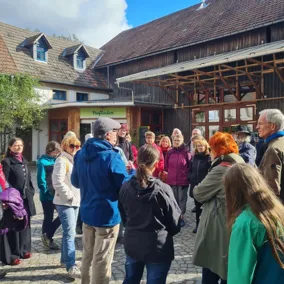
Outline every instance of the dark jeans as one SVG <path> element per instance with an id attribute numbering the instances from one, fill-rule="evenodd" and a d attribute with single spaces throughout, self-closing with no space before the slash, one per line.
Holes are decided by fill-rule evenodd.
<path id="1" fill-rule="evenodd" d="M 202 271 L 202 284 L 219 284 L 219 280 L 221 280 L 220 284 L 227 284 L 227 282 L 226 280 L 222 280 L 219 276 L 219 275 L 216 274 L 209 269 L 205 268 L 203 268 Z"/>
<path id="2" fill-rule="evenodd" d="M 147 284 L 165 284 L 166 282 L 167 275 L 171 265 L 171 261 L 162 263 L 146 263 L 138 261 L 128 256 L 126 258 L 125 268 L 126 274 L 123 284 L 140 284 L 141 279 L 142 279 L 144 268 L 146 265 L 147 273 Z"/>
<path id="3" fill-rule="evenodd" d="M 198 202 L 198 201 L 194 199 L 194 201 L 196 209 L 196 225 L 200 224 L 199 223 L 200 218 L 202 211 L 201 207 L 202 207 L 203 204 Z"/>
<path id="4" fill-rule="evenodd" d="M 42 204 L 44 216 L 44 218 L 42 226 L 42 234 L 46 233 L 47 237 L 52 241 L 54 234 L 61 224 L 59 217 L 53 220 L 55 208 L 55 206 L 51 200 L 46 200 L 48 201 L 43 201 L 41 202 Z"/>

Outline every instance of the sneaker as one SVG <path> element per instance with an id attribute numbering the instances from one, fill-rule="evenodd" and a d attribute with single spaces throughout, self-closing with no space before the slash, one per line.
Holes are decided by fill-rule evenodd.
<path id="1" fill-rule="evenodd" d="M 185 222 L 182 218 L 180 221 L 180 227 L 184 227 L 185 226 Z"/>
<path id="2" fill-rule="evenodd" d="M 72 279 L 81 278 L 81 273 L 80 269 L 76 266 L 71 267 L 68 271 L 68 277 L 70 277 Z"/>
<path id="3" fill-rule="evenodd" d="M 50 241 L 45 232 L 43 235 L 42 233 L 41 239 L 43 243 L 43 244 L 47 250 L 48 249 L 50 248 Z"/>
<path id="4" fill-rule="evenodd" d="M 194 207 L 191 211 L 191 213 L 196 213 L 196 207 Z"/>
<path id="5" fill-rule="evenodd" d="M 24 254 L 23 259 L 28 259 L 32 257 L 32 254 L 29 252 L 28 252 Z"/>
<path id="6" fill-rule="evenodd" d="M 60 248 L 53 240 L 51 243 L 50 241 L 49 248 L 51 250 L 60 250 Z"/>

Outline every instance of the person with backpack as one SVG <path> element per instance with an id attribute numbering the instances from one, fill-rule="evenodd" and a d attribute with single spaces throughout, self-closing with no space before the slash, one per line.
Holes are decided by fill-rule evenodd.
<path id="1" fill-rule="evenodd" d="M 51 250 L 60 250 L 59 246 L 53 241 L 53 237 L 56 231 L 61 224 L 59 217 L 53 219 L 55 208 L 53 201 L 55 191 L 52 182 L 52 175 L 56 158 L 61 152 L 60 144 L 54 141 L 50 141 L 46 147 L 46 153 L 40 157 L 37 163 L 37 182 L 40 193 L 40 200 L 42 205 L 44 217 L 42 225 L 42 234 L 41 238 L 44 245 L 46 249 Z"/>

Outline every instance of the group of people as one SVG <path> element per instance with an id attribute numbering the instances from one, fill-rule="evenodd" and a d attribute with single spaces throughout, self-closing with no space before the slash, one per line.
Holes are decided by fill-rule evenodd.
<path id="1" fill-rule="evenodd" d="M 100 284 L 109 283 L 111 276 L 111 265 L 117 240 L 123 242 L 126 256 L 124 284 L 139 284 L 146 266 L 148 284 L 164 284 L 174 256 L 174 237 L 186 223 L 185 217 L 188 194 L 194 199 L 196 219 L 195 233 L 196 237 L 192 264 L 202 267 L 202 284 L 233 283 L 284 283 L 284 167 L 284 114 L 279 110 L 271 109 L 261 111 L 256 129 L 264 142 L 256 148 L 249 143 L 251 134 L 246 126 L 240 125 L 233 137 L 230 133 L 216 132 L 207 142 L 199 129 L 193 129 L 190 141 L 186 144 L 180 129 L 174 129 L 171 137 L 162 136 L 157 146 L 154 133 L 150 131 L 145 132 L 145 144 L 138 150 L 132 145 L 127 124 L 121 124 L 109 118 L 100 118 L 93 123 L 92 132 L 82 147 L 74 132 L 68 132 L 60 145 L 52 140 L 46 147 L 46 153 L 38 161 L 37 179 L 44 216 L 42 228 L 42 241 L 46 249 L 55 250 L 61 249 L 53 240 L 56 229 L 62 224 L 61 265 L 65 267 L 70 278 L 81 278 L 81 284 Z M 17 265 L 24 259 L 31 257 L 31 241 L 30 218 L 36 214 L 33 200 L 34 190 L 26 160 L 22 156 L 24 143 L 19 137 L 10 141 L 6 155 L 2 162 L 4 175 L 7 181 L 2 187 L 4 192 L 11 189 L 16 190 L 22 202 L 22 208 L 26 213 L 26 224 L 13 229 L 9 228 L 0 234 L 1 260 L 6 264 Z M 76 226 L 79 212 L 83 227 L 83 252 L 82 263 L 76 261 L 75 244 Z M 6 202 L 2 207 L 7 212 Z M 59 216 L 54 218 L 55 210 Z M 0 229 L 5 227 L 3 221 Z M 16 217 L 17 222 L 23 220 Z"/>

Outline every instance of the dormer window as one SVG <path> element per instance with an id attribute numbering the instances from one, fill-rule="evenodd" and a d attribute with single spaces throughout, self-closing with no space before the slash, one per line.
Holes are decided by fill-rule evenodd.
<path id="1" fill-rule="evenodd" d="M 52 47 L 47 38 L 43 33 L 39 33 L 41 34 L 38 34 L 26 39 L 25 40 L 22 44 L 22 46 L 27 48 L 31 49 L 33 56 L 34 60 L 36 61 L 43 62 L 47 62 L 48 60 L 48 50 L 52 48 Z"/>
<path id="2" fill-rule="evenodd" d="M 67 57 L 70 61 L 72 61 L 74 69 L 78 71 L 84 71 L 86 68 L 86 60 L 89 56 L 90 57 L 88 52 L 84 45 L 80 44 L 78 45 L 69 47 L 64 50 L 63 55 L 63 56 Z"/>
<path id="3" fill-rule="evenodd" d="M 47 54 L 46 54 L 48 50 L 46 45 L 43 39 L 42 38 L 37 42 L 36 49 L 37 55 L 36 60 L 46 62 L 47 60 L 46 61 L 47 57 Z"/>
<path id="4" fill-rule="evenodd" d="M 86 57 L 85 53 L 81 50 L 80 50 L 77 55 L 76 58 L 76 68 L 79 69 L 86 69 L 84 68 L 86 64 L 85 63 Z"/>

